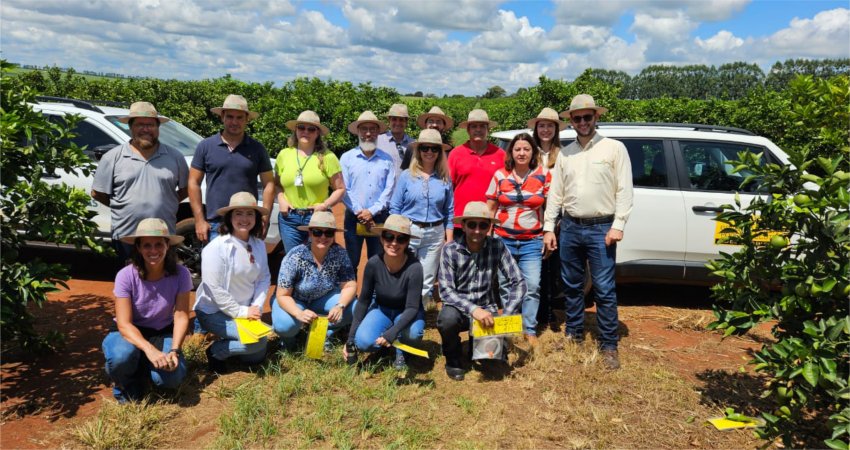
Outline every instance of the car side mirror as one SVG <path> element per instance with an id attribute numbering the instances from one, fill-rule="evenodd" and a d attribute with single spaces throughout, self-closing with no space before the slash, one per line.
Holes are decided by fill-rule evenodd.
<path id="1" fill-rule="evenodd" d="M 92 148 L 94 149 L 88 149 L 84 150 L 84 154 L 85 154 L 95 161 L 100 161 L 104 154 L 116 146 L 115 144 L 106 144 L 102 145 Z"/>

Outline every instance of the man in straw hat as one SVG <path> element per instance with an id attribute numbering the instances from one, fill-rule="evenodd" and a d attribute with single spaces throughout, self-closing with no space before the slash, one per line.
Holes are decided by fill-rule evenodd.
<path id="1" fill-rule="evenodd" d="M 270 209 L 274 198 L 274 177 L 268 152 L 262 144 L 249 136 L 245 131 L 247 124 L 259 116 L 258 112 L 250 111 L 246 99 L 240 95 L 227 95 L 222 106 L 210 108 L 211 112 L 220 117 L 223 124 L 223 130 L 205 139 L 198 144 L 192 160 L 189 177 L 189 198 L 194 218 L 197 237 L 202 241 L 211 241 L 218 233 L 218 226 L 221 219 L 216 213 L 218 209 L 227 205 L 231 196 L 239 192 L 256 192 L 258 175 L 263 186 L 262 201 L 264 206 Z M 201 184 L 206 176 L 206 212 L 201 192 Z M 270 218 L 268 214 L 262 217 L 264 234 L 268 229 Z"/>
<path id="2" fill-rule="evenodd" d="M 469 112 L 467 120 L 460 123 L 458 127 L 466 129 L 469 135 L 469 140 L 453 149 L 448 158 L 449 168 L 455 191 L 455 211 L 463 211 L 468 201 L 486 201 L 485 193 L 495 172 L 500 168 L 504 167 L 505 154 L 502 149 L 488 141 L 488 136 L 491 129 L 497 125 L 495 121 L 490 121 L 485 110 L 475 109 Z"/>
<path id="3" fill-rule="evenodd" d="M 544 245 L 551 251 L 559 247 L 562 264 L 561 274 L 566 288 L 566 334 L 569 339 L 578 343 L 584 340 L 584 294 L 585 267 L 589 262 L 597 306 L 596 316 L 599 332 L 599 342 L 605 367 L 612 370 L 620 367 L 618 355 L 618 315 L 615 282 L 616 245 L 623 237 L 623 230 L 632 208 L 633 194 L 631 164 L 626 148 L 621 142 L 601 136 L 596 131 L 597 119 L 608 110 L 596 104 L 591 95 L 581 94 L 573 98 L 568 110 L 559 115 L 570 121 L 577 134 L 577 140 L 562 149 L 555 164 L 544 220 Z M 556 238 L 554 230 L 560 216 L 560 239 Z"/>
<path id="4" fill-rule="evenodd" d="M 415 140 L 405 132 L 409 119 L 408 107 L 404 104 L 393 104 L 386 115 L 389 122 L 389 130 L 379 135 L 377 139 L 377 147 L 393 158 L 396 171 L 396 179 L 400 173 L 402 161 L 408 152 L 408 146 Z"/>
<path id="5" fill-rule="evenodd" d="M 131 105 L 129 115 L 118 118 L 118 121 L 129 125 L 131 140 L 112 149 L 101 158 L 93 181 L 91 194 L 93 198 L 111 209 L 112 241 L 118 255 L 119 265 L 123 266 L 130 254 L 131 246 L 121 242 L 118 237 L 130 235 L 141 220 L 147 218 L 159 218 L 166 222 L 171 233 L 175 232 L 178 204 L 187 196 L 188 168 L 184 157 L 179 151 L 159 142 L 159 125 L 170 120 L 159 115 L 153 105 L 147 102 L 136 102 Z"/>
<path id="6" fill-rule="evenodd" d="M 505 316 L 518 312 L 527 291 L 527 286 L 515 261 L 502 241 L 488 235 L 495 220 L 484 202 L 473 201 L 466 204 L 463 215 L 454 218 L 455 227 L 461 226 L 464 232 L 462 237 L 451 242 L 443 248 L 438 275 L 440 297 L 444 304 L 438 316 L 437 327 L 441 335 L 443 352 L 446 358 L 446 372 L 449 377 L 458 381 L 463 380 L 462 351 L 459 333 L 469 329 L 471 318 L 479 321 L 487 328 L 494 324 L 493 317 L 498 311 L 499 300 L 493 286 L 499 285 L 499 273 L 503 276 L 509 297 L 503 300 Z"/>
<path id="7" fill-rule="evenodd" d="M 443 144 L 450 144 L 450 137 L 447 132 L 454 126 L 453 119 L 445 114 L 438 106 L 433 106 L 429 111 L 418 116 L 416 122 L 419 127 L 423 130 L 437 130 L 440 134 L 441 140 Z M 401 170 L 406 170 L 410 167 L 413 151 L 407 151 L 401 165 Z M 452 150 L 450 146 L 446 152 Z"/>
<path id="8" fill-rule="evenodd" d="M 387 128 L 386 124 L 379 120 L 372 111 L 364 111 L 357 119 L 348 125 L 348 131 L 358 137 L 359 145 L 343 154 L 340 159 L 345 189 L 343 200 L 346 207 L 344 226 L 346 248 L 353 266 L 357 270 L 360 260 L 364 239 L 366 243 L 368 258 L 376 254 L 380 251 L 380 240 L 371 231 L 372 227 L 384 221 L 388 214 L 389 203 L 395 183 L 395 166 L 392 158 L 377 147 L 376 141 L 379 134 L 385 132 Z"/>

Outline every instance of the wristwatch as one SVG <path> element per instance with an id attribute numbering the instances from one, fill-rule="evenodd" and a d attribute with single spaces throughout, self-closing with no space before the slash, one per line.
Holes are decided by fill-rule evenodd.
<path id="1" fill-rule="evenodd" d="M 182 349 L 178 348 L 171 348 L 168 353 L 175 353 L 179 355 L 183 355 Z"/>

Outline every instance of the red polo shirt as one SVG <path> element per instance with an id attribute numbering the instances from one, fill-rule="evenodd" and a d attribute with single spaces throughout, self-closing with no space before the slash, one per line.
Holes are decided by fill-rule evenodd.
<path id="1" fill-rule="evenodd" d="M 489 143 L 484 152 L 480 155 L 470 148 L 468 142 L 454 148 L 449 155 L 448 160 L 449 169 L 454 189 L 454 206 L 455 216 L 461 216 L 467 203 L 471 201 L 479 201 L 486 202 L 486 192 L 495 172 L 505 166 L 505 152 L 497 146 Z"/>

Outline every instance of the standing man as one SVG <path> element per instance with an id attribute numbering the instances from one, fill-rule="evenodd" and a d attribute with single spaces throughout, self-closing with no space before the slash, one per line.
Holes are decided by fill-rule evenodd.
<path id="1" fill-rule="evenodd" d="M 418 116 L 416 122 L 420 129 L 424 130 L 429 129 L 435 129 L 440 133 L 441 139 L 444 144 L 450 144 L 450 136 L 448 132 L 454 125 L 453 119 L 445 114 L 438 106 L 433 106 L 429 111 Z M 401 170 L 408 170 L 412 157 L 412 152 L 407 150 L 401 164 Z"/>
<path id="2" fill-rule="evenodd" d="M 500 239 L 488 235 L 495 220 L 484 202 L 473 201 L 466 204 L 463 215 L 454 218 L 456 228 L 461 224 L 464 232 L 462 237 L 447 244 L 443 249 L 438 275 L 440 297 L 444 304 L 438 316 L 437 327 L 441 336 L 443 352 L 446 358 L 446 373 L 452 379 L 458 381 L 465 379 L 462 366 L 462 350 L 459 332 L 469 330 L 470 318 L 480 321 L 483 326 L 492 327 L 494 323 L 493 316 L 498 313 L 497 291 L 492 288 L 499 284 L 499 273 L 506 281 L 507 297 L 504 301 L 504 315 L 516 314 L 527 292 L 527 286 L 515 261 Z"/>
<path id="3" fill-rule="evenodd" d="M 219 209 L 228 206 L 231 195 L 240 192 L 256 192 L 258 175 L 263 187 L 262 196 L 263 206 L 271 212 L 274 199 L 274 177 L 268 152 L 263 145 L 248 135 L 245 131 L 247 124 L 258 117 L 258 113 L 249 110 L 247 102 L 241 95 L 229 95 L 225 100 L 223 106 L 211 108 L 210 111 L 222 118 L 223 130 L 205 139 L 198 144 L 191 165 L 189 176 L 189 198 L 194 218 L 197 237 L 202 241 L 211 241 L 218 233 L 218 228 L 221 218 L 215 213 Z M 206 203 L 206 213 L 201 193 L 201 184 L 207 176 Z M 270 220 L 269 215 L 263 215 L 263 235 L 268 232 Z"/>
<path id="4" fill-rule="evenodd" d="M 110 150 L 100 160 L 93 181 L 91 195 L 97 201 L 111 208 L 112 243 L 118 255 L 119 265 L 123 266 L 130 254 L 133 245 L 122 243 L 118 238 L 133 234 L 139 222 L 146 218 L 159 218 L 166 222 L 170 234 L 175 234 L 178 205 L 187 196 L 188 168 L 184 157 L 179 151 L 159 142 L 159 126 L 170 119 L 158 115 L 153 105 L 147 102 L 136 102 L 131 105 L 129 115 L 118 118 L 119 122 L 129 124 L 131 140 Z"/>
<path id="5" fill-rule="evenodd" d="M 389 130 L 381 134 L 377 137 L 377 144 L 378 148 L 387 154 L 393 159 L 395 170 L 395 177 L 397 178 L 401 171 L 401 167 L 402 161 L 409 152 L 407 151 L 409 144 L 415 141 L 412 137 L 406 134 L 406 129 L 409 119 L 408 107 L 404 104 L 393 104 L 387 114 L 389 125 Z"/>
<path id="6" fill-rule="evenodd" d="M 469 135 L 469 140 L 453 149 L 448 158 L 449 169 L 454 189 L 454 202 L 456 211 L 463 211 L 467 203 L 473 201 L 486 202 L 485 194 L 495 172 L 500 168 L 504 167 L 505 154 L 503 150 L 497 146 L 489 143 L 488 138 L 490 129 L 498 125 L 489 119 L 485 110 L 475 109 L 469 112 L 467 120 L 460 123 L 458 127 L 466 129 Z"/>
<path id="7" fill-rule="evenodd" d="M 552 252 L 560 246 L 561 274 L 566 290 L 566 332 L 568 339 L 580 344 L 584 339 L 584 295 L 585 265 L 589 263 L 597 307 L 597 321 L 604 366 L 611 370 L 619 369 L 618 346 L 618 314 L 615 284 L 616 243 L 623 239 L 623 230 L 632 209 L 633 201 L 632 175 L 630 161 L 626 148 L 620 141 L 603 137 L 596 132 L 597 119 L 608 110 L 596 105 L 591 95 L 581 94 L 573 98 L 569 109 L 559 115 L 570 121 L 577 134 L 577 139 L 559 152 L 552 175 L 544 222 L 544 246 Z M 554 232 L 555 224 L 561 215 L 559 244 Z"/>
<path id="8" fill-rule="evenodd" d="M 359 265 L 364 239 L 366 243 L 368 258 L 381 251 L 380 239 L 370 229 L 377 224 L 382 224 L 388 215 L 389 202 L 395 183 L 396 168 L 392 158 L 378 148 L 376 142 L 378 135 L 386 130 L 386 125 L 377 119 L 372 111 L 364 111 L 357 120 L 348 125 L 348 131 L 358 137 L 359 145 L 343 154 L 340 159 L 345 191 L 343 202 L 346 207 L 344 222 L 344 233 L 346 248 L 351 262 L 356 272 Z"/>

